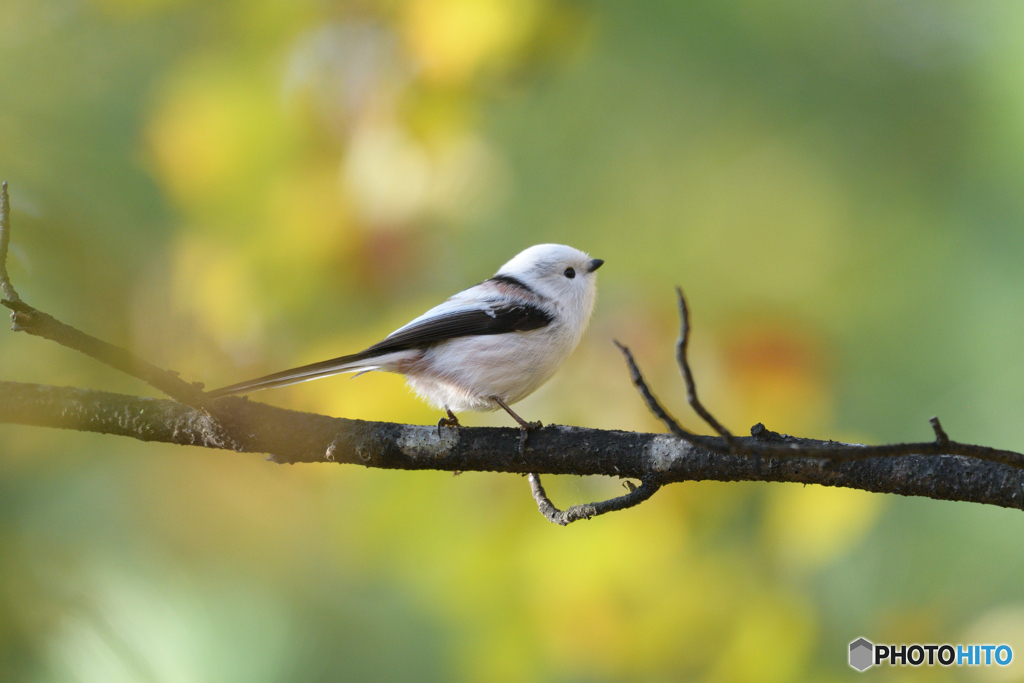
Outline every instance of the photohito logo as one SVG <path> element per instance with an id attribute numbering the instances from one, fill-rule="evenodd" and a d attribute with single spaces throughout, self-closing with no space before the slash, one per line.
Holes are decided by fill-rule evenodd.
<path id="1" fill-rule="evenodd" d="M 886 664 L 893 666 L 919 666 L 923 664 L 947 666 L 1005 666 L 1010 664 L 1013 658 L 1012 648 L 1008 645 L 976 644 L 969 645 L 929 644 L 874 645 L 864 638 L 859 638 L 849 643 L 849 666 L 862 672 L 872 666 Z"/>

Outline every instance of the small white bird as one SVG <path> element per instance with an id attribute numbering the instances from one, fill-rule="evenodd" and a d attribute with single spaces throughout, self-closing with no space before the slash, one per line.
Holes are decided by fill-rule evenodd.
<path id="1" fill-rule="evenodd" d="M 455 412 L 506 410 L 525 432 L 541 425 L 525 421 L 508 407 L 526 397 L 547 381 L 577 346 L 587 326 L 596 298 L 596 271 L 604 262 L 565 245 L 543 244 L 530 247 L 502 266 L 494 277 L 457 294 L 390 334 L 382 341 L 358 353 L 299 367 L 208 392 L 211 398 L 277 387 L 347 372 L 387 371 L 404 374 L 410 387 L 424 400 L 446 412 L 437 427 L 459 425 Z"/>

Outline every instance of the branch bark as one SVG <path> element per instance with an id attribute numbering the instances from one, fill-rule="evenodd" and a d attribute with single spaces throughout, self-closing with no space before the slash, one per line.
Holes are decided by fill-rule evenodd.
<path id="1" fill-rule="evenodd" d="M 827 450 L 856 449 L 864 447 L 783 436 L 756 425 L 751 436 L 735 440 L 751 447 L 789 448 L 790 457 L 763 457 L 759 463 L 746 456 L 718 452 L 683 441 L 671 435 L 552 426 L 534 431 L 521 453 L 517 428 L 464 428 L 437 433 L 436 427 L 353 420 L 288 410 L 235 397 L 218 400 L 225 403 L 217 416 L 177 402 L 84 389 L 0 381 L 0 422 L 126 436 L 145 441 L 271 454 L 270 460 L 280 463 L 344 463 L 389 469 L 599 475 L 651 481 L 658 486 L 683 481 L 768 481 L 839 486 L 870 491 L 1022 508 L 1024 470 L 993 462 L 952 455 L 910 455 L 838 461 L 796 456 L 800 448 Z M 221 438 L 218 426 L 229 429 L 236 438 L 232 444 Z M 725 447 L 724 440 L 708 436 L 712 444 Z"/>

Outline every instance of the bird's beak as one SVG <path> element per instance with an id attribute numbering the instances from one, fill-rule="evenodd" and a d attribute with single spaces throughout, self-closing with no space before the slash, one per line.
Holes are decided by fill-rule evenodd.
<path id="1" fill-rule="evenodd" d="M 594 272 L 604 264 L 604 260 L 598 259 L 592 259 L 588 265 L 588 272 Z"/>

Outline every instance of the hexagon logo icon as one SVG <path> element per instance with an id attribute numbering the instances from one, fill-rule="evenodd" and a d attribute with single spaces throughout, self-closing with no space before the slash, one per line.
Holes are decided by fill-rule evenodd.
<path id="1" fill-rule="evenodd" d="M 873 654 L 874 648 L 872 643 L 863 638 L 859 638 L 849 644 L 849 665 L 853 668 L 862 672 L 873 665 Z"/>

